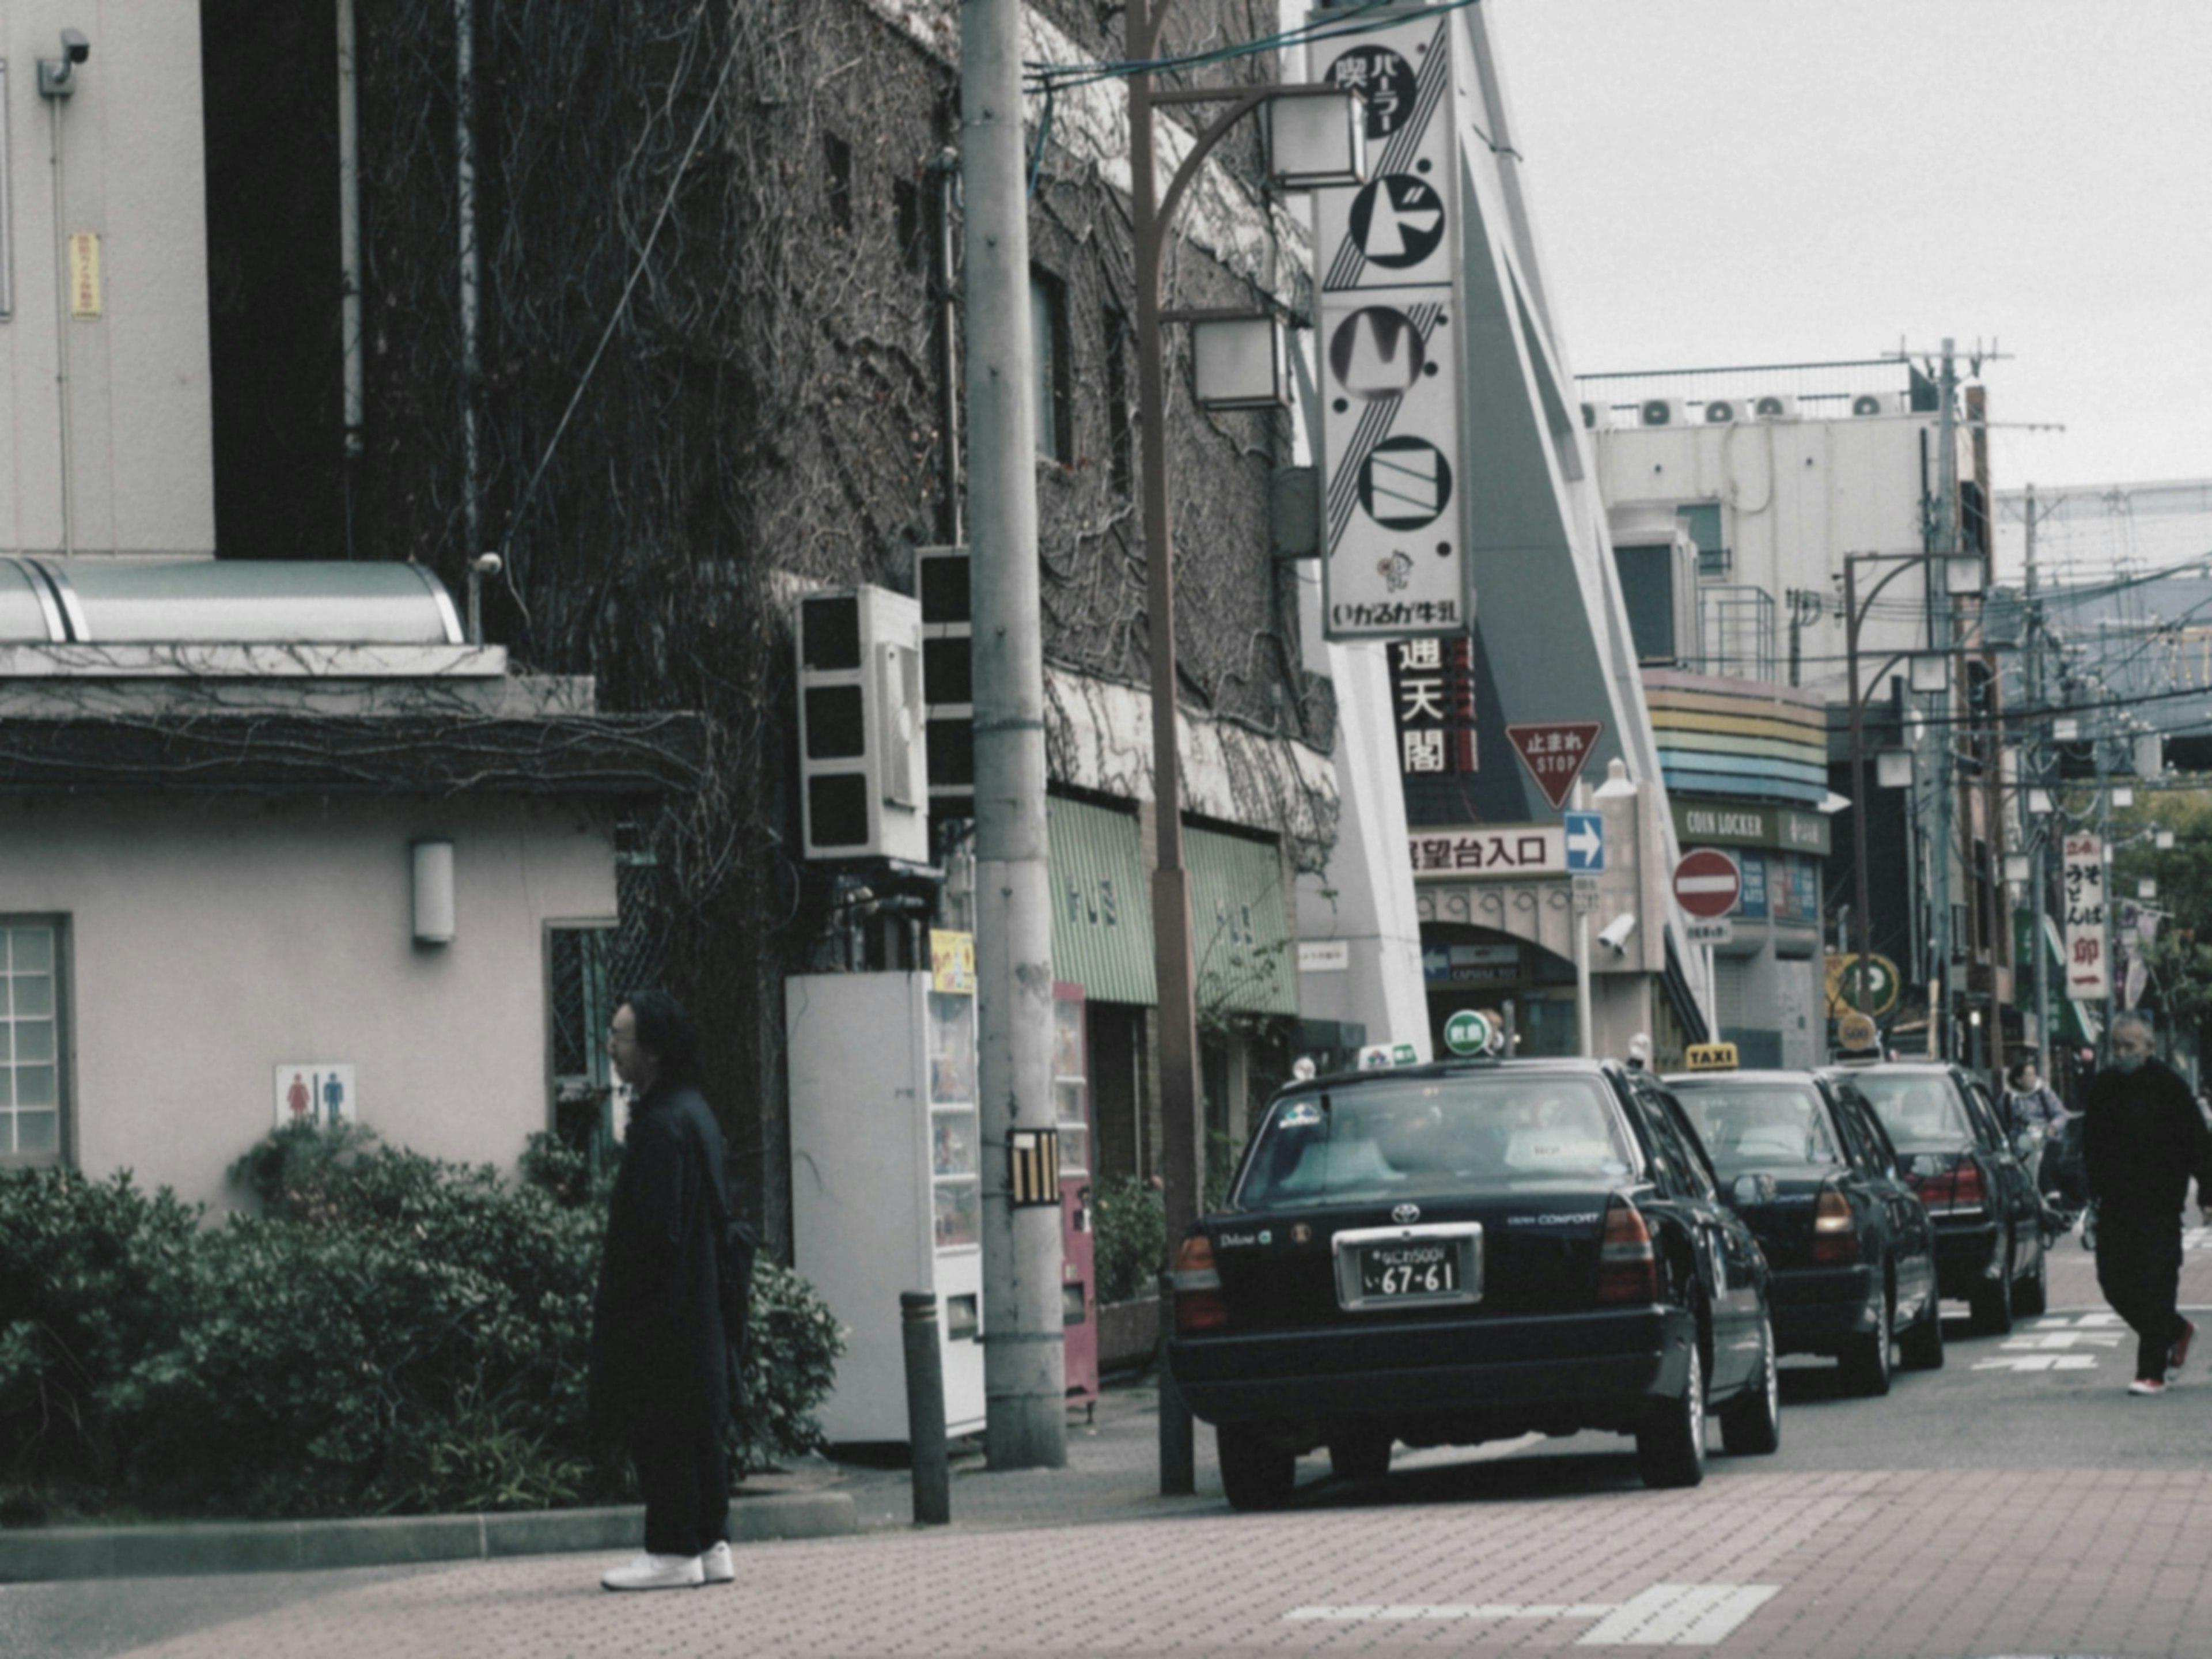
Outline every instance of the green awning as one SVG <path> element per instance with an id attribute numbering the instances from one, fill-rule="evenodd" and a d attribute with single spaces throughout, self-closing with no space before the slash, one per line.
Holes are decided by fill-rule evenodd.
<path id="1" fill-rule="evenodd" d="M 1091 1001 L 1152 1006 L 1158 1001 L 1149 889 L 1135 815 L 1053 796 L 1047 802 L 1049 871 L 1053 897 L 1051 945 L 1054 979 L 1080 983 Z"/>
<path id="2" fill-rule="evenodd" d="M 1282 868 L 1276 844 L 1190 827 L 1184 834 L 1185 859 L 1189 872 L 1200 1010 L 1294 1015 L 1298 1012 L 1293 958 L 1284 902 Z"/>

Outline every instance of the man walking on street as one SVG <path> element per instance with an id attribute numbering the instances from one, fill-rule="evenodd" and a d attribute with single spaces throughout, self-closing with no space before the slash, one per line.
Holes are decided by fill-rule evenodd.
<path id="1" fill-rule="evenodd" d="M 724 1219 L 729 1213 L 724 1137 L 689 1075 L 696 1045 L 696 1029 L 681 1005 L 663 991 L 632 994 L 615 1012 L 611 1034 L 611 1063 L 635 1096 L 611 1206 L 593 1327 L 590 1372 L 592 1425 L 599 1438 L 626 1442 L 645 1500 L 645 1550 L 630 1562 L 602 1576 L 611 1591 L 684 1588 L 734 1580 L 726 1530 L 730 1497 L 724 1431 L 730 1409 L 728 1365 L 718 1272 Z"/>
<path id="2" fill-rule="evenodd" d="M 2184 1080 L 2151 1053 L 2154 1038 L 2145 1021 L 2125 1016 L 2112 1024 L 2111 1064 L 2097 1072 L 2087 1097 L 2082 1144 L 2090 1195 L 2098 1206 L 2097 1267 L 2100 1288 L 2138 1337 L 2137 1364 L 2130 1394 L 2157 1396 L 2185 1364 L 2195 1328 L 2176 1309 L 2182 1253 L 2181 1221 L 2191 1176 L 2197 1178 L 2200 1205 L 2212 1199 L 2212 1137 Z"/>

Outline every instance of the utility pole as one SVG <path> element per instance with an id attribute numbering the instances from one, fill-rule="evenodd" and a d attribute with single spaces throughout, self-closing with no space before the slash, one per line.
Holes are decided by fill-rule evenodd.
<path id="1" fill-rule="evenodd" d="M 2051 1014 L 2045 925 L 2049 844 L 2048 824 L 2036 824 L 2032 842 L 2031 948 L 2033 963 L 2039 1075 L 2048 1081 L 2051 1060 Z M 2040 620 L 2037 605 L 2036 521 L 2034 488 L 2031 482 L 2026 492 L 2024 669 L 2028 707 L 2040 711 L 2043 705 L 2041 655 L 2037 638 Z M 2028 779 L 2022 783 L 2048 789 L 2044 768 L 2052 748 L 2048 716 L 2039 719 L 2033 740 Z"/>
<path id="2" fill-rule="evenodd" d="M 2101 714 L 2092 738 L 2097 793 L 2100 849 L 2100 887 L 2101 898 L 2102 931 L 2101 950 L 2106 988 L 2103 1001 L 2103 1030 L 2107 1044 L 2114 1014 L 2115 996 L 2114 951 L 2114 903 L 2112 888 L 2113 866 L 2110 821 L 2111 793 L 2106 753 L 2106 732 Z"/>
<path id="3" fill-rule="evenodd" d="M 1055 1179 L 1049 1202 L 1017 1203 L 1012 1167 L 1017 1134 L 1052 1146 L 1056 1120 L 1051 1091 L 1052 990 L 1036 460 L 1029 243 L 1020 72 L 1021 0 L 963 0 L 961 80 L 965 384 L 969 430 L 969 500 L 975 771 L 979 1100 L 983 1149 L 982 1229 L 987 1460 L 994 1469 L 1065 1466 L 1066 1447 L 1060 1214 Z"/>
<path id="4" fill-rule="evenodd" d="M 1955 669 L 1955 605 L 1946 580 L 1940 595 L 1929 589 L 1930 647 L 1945 653 L 1945 689 L 1937 697 L 1937 718 L 1930 726 L 1934 741 L 1934 902 L 1930 933 L 1937 963 L 1930 984 L 1939 991 L 1940 1006 L 1930 1008 L 1931 1020 L 1937 1039 L 1932 1052 L 1940 1058 L 1956 1058 L 1951 1011 L 1957 943 L 1954 936 L 1953 865 L 1955 837 L 1954 720 L 1960 699 Z M 1959 526 L 1955 410 L 1957 387 L 1953 339 L 1943 339 L 1938 383 L 1940 398 L 1937 483 L 1930 550 L 1944 561 L 1957 553 Z"/>

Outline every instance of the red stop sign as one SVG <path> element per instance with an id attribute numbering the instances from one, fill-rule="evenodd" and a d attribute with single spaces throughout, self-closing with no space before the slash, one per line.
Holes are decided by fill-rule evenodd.
<path id="1" fill-rule="evenodd" d="M 1711 919 L 1726 915 L 1735 908 L 1741 893 L 1741 872 L 1734 860 L 1725 853 L 1712 849 L 1697 849 L 1684 855 L 1676 866 L 1673 879 L 1674 892 L 1685 910 L 1693 916 Z"/>

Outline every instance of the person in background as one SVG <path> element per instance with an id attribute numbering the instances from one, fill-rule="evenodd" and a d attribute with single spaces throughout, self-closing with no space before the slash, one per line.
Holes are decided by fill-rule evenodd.
<path id="1" fill-rule="evenodd" d="M 730 1498 L 725 1430 L 730 1410 L 727 1349 L 720 1289 L 720 1220 L 730 1213 L 725 1138 L 690 1074 L 697 1042 L 696 1028 L 681 1004 L 665 992 L 645 989 L 627 998 L 614 1013 L 609 1048 L 614 1069 L 635 1092 L 622 1161 L 611 1200 L 592 1339 L 589 1396 L 592 1426 L 600 1440 L 626 1443 L 644 1498 L 644 1550 L 630 1562 L 602 1575 L 609 1590 L 650 1590 L 732 1582 L 735 1576 L 726 1532 Z"/>
<path id="2" fill-rule="evenodd" d="M 2201 1206 L 2212 1192 L 2212 1135 L 2184 1080 L 2152 1054 L 2153 1036 L 2146 1022 L 2130 1015 L 2114 1021 L 2110 1065 L 2098 1072 L 2089 1091 L 2082 1139 L 2087 1186 L 2098 1213 L 2096 1252 L 2099 1284 L 2108 1302 L 2137 1334 L 2139 1350 L 2130 1395 L 2155 1397 L 2185 1368 L 2195 1328 L 2177 1310 L 2182 1251 L 2181 1219 L 2191 1176 L 2197 1177 Z"/>
<path id="3" fill-rule="evenodd" d="M 2040 1194 L 2059 1194 L 2058 1212 L 2079 1206 L 2068 1201 L 2063 1188 L 2073 1184 L 2063 1180 L 2068 1158 L 2065 1144 L 2075 1116 L 2042 1079 L 2035 1060 L 2021 1061 L 2008 1075 L 2006 1102 L 2008 1132 L 2015 1136 L 2027 1133 L 2035 1142 L 2027 1158 L 2030 1176 Z M 2055 1234 L 2070 1224 L 2070 1217 L 2055 1212 L 2048 1216 L 2045 1231 Z"/>

